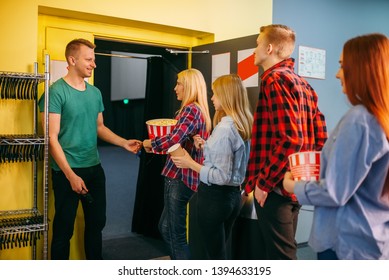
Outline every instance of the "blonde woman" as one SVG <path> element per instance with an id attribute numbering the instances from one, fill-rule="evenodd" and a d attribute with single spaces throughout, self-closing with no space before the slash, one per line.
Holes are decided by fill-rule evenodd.
<path id="1" fill-rule="evenodd" d="M 147 152 L 155 151 L 159 152 L 166 151 L 176 143 L 180 143 L 182 147 L 186 149 L 196 162 L 202 163 L 203 159 L 203 154 L 201 150 L 197 149 L 194 144 L 193 136 L 198 135 L 207 140 L 212 126 L 209 111 L 206 84 L 202 73 L 196 69 L 191 68 L 183 71 L 178 74 L 177 84 L 174 89 L 178 100 L 182 101 L 180 110 L 176 114 L 177 123 L 171 133 L 165 136 L 143 140 L 143 146 Z M 164 208 L 159 223 L 159 229 L 164 240 L 168 245 L 171 259 L 175 260 L 182 259 L 190 259 L 190 253 L 186 233 L 186 207 L 188 202 L 192 196 L 197 190 L 199 182 L 199 174 L 190 169 L 180 169 L 176 167 L 168 154 L 166 163 L 161 174 L 165 177 L 164 196 Z"/>
<path id="2" fill-rule="evenodd" d="M 204 160 L 203 164 L 195 162 L 186 151 L 184 157 L 171 157 L 178 168 L 189 168 L 199 173 L 201 182 L 199 187 L 197 200 L 198 228 L 206 259 L 227 259 L 226 245 L 231 233 L 232 227 L 239 213 L 241 198 L 240 187 L 244 180 L 248 160 L 253 117 L 250 110 L 247 93 L 238 75 L 232 74 L 223 76 L 215 80 L 212 87 L 213 91 L 212 101 L 216 111 L 213 122 L 215 128 L 207 141 L 196 135 L 196 146 L 204 149 Z"/>

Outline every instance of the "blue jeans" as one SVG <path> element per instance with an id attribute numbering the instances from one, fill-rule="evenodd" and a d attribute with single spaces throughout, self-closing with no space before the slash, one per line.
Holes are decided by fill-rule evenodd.
<path id="1" fill-rule="evenodd" d="M 240 212 L 241 197 L 240 188 L 231 186 L 208 185 L 201 183 L 198 190 L 197 205 L 197 219 L 200 238 L 204 248 L 205 259 L 214 260 L 227 259 L 228 255 L 226 250 L 228 241 L 231 235 L 233 225 Z"/>
<path id="2" fill-rule="evenodd" d="M 70 247 L 70 240 L 73 234 L 76 215 L 80 199 L 81 201 L 84 213 L 85 224 L 84 241 L 86 259 L 91 259 L 95 260 L 102 259 L 102 231 L 106 222 L 106 204 L 105 177 L 104 170 L 100 164 L 95 166 L 87 168 L 73 168 L 74 172 L 83 179 L 94 202 L 89 201 L 72 190 L 70 183 L 62 171 L 52 171 L 52 176 L 54 196 L 55 213 L 53 223 L 53 236 L 51 244 L 51 259 L 56 260 L 65 260 L 69 259 Z"/>
<path id="3" fill-rule="evenodd" d="M 167 243 L 171 259 L 176 260 L 186 260 L 190 259 L 190 252 L 187 240 L 186 229 L 187 204 L 194 193 L 191 189 L 184 184 L 181 180 L 165 177 L 164 194 L 164 206 L 159 223 L 159 230 L 165 242 Z"/>

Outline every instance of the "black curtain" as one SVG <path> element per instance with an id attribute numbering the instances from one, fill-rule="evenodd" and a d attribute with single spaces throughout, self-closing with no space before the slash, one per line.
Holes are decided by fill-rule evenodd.
<path id="1" fill-rule="evenodd" d="M 140 156 L 140 162 L 134 211 L 132 226 L 132 231 L 143 234 L 147 236 L 159 237 L 158 223 L 163 207 L 163 196 L 164 182 L 161 173 L 166 160 L 166 155 L 155 154 L 147 153 L 143 150 Z M 158 118 L 174 118 L 175 112 L 179 109 L 180 103 L 176 100 L 176 96 L 173 90 L 175 86 L 178 72 L 184 69 L 180 70 L 161 57 L 150 57 L 148 60 L 147 70 L 146 93 L 143 121 L 142 120 L 143 130 L 143 134 L 141 139 L 149 139 L 145 122 L 148 120 Z"/>

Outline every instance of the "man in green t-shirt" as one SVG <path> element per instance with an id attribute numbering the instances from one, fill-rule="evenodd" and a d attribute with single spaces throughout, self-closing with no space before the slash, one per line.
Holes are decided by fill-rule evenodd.
<path id="1" fill-rule="evenodd" d="M 85 229 L 84 238 L 86 259 L 102 259 L 102 233 L 106 220 L 106 208 L 105 175 L 101 165 L 97 148 L 97 137 L 107 142 L 121 147 L 133 153 L 137 153 L 142 148 L 142 142 L 137 140 L 127 140 L 117 135 L 104 125 L 103 114 L 104 107 L 100 90 L 85 81 L 96 67 L 94 50 L 96 45 L 85 39 L 75 39 L 67 44 L 65 54 L 68 65 L 68 74 L 54 83 L 49 89 L 49 146 L 51 157 L 52 176 L 55 204 L 55 214 L 53 224 L 53 236 L 51 246 L 51 259 L 69 259 L 70 247 L 70 240 L 73 234 L 75 219 L 80 198 L 82 203 L 85 221 Z M 42 96 L 39 103 L 40 111 L 44 111 L 44 97 Z"/>

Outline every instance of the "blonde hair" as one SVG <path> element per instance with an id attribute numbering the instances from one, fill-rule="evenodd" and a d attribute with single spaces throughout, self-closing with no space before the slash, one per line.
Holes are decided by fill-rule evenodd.
<path id="1" fill-rule="evenodd" d="M 211 118 L 210 118 L 208 102 L 206 84 L 203 76 L 201 72 L 196 69 L 192 68 L 180 72 L 178 75 L 178 80 L 183 86 L 184 92 L 182 101 L 181 106 L 178 113 L 183 109 L 183 107 L 193 103 L 197 104 L 199 107 L 205 120 L 207 131 L 210 132 L 212 128 Z"/>
<path id="2" fill-rule="evenodd" d="M 269 25 L 260 27 L 260 34 L 263 34 L 265 39 L 268 44 L 272 44 L 276 54 L 281 59 L 286 59 L 290 57 L 294 50 L 295 46 L 295 33 L 292 29 L 285 25 L 276 24 Z"/>
<path id="3" fill-rule="evenodd" d="M 79 52 L 80 47 L 83 45 L 90 48 L 91 49 L 95 49 L 96 47 L 96 45 L 88 40 L 80 38 L 72 40 L 68 43 L 65 49 L 65 55 L 67 62 L 69 58 L 69 57 L 74 55 L 78 50 Z"/>
<path id="4" fill-rule="evenodd" d="M 212 86 L 213 92 L 220 104 L 222 111 L 216 111 L 213 121 L 214 127 L 220 122 L 221 118 L 227 115 L 232 118 L 237 129 L 243 140 L 250 140 L 252 131 L 253 120 L 253 116 L 251 112 L 246 88 L 243 85 L 241 78 L 235 74 L 232 74 L 221 76 L 215 80 Z"/>

